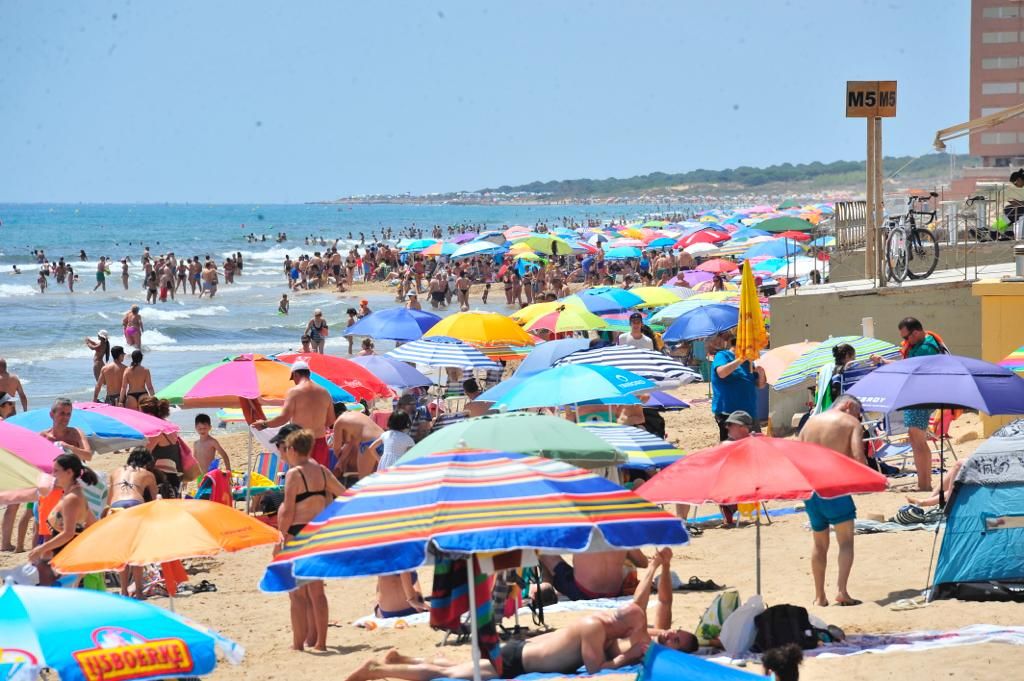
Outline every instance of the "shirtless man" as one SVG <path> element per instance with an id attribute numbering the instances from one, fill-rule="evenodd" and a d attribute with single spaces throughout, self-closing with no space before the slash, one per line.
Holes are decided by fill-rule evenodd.
<path id="1" fill-rule="evenodd" d="M 660 571 L 657 589 L 657 602 L 654 607 L 655 612 L 654 623 L 649 625 L 649 632 L 653 639 L 659 643 L 675 650 L 690 653 L 696 652 L 700 646 L 695 634 L 684 630 L 671 628 L 673 597 L 673 588 L 671 570 L 672 551 L 668 548 L 661 548 L 651 559 L 648 567 L 640 578 L 632 601 L 646 613 L 656 574 Z"/>
<path id="2" fill-rule="evenodd" d="M 838 575 L 836 604 L 844 606 L 857 605 L 862 602 L 851 597 L 846 589 L 854 558 L 854 525 L 856 510 L 852 497 L 848 495 L 832 499 L 824 499 L 815 494 L 804 503 L 810 521 L 814 543 L 811 560 L 811 564 L 815 587 L 815 605 L 828 606 L 824 586 L 826 565 L 830 539 L 829 528 L 834 527 L 839 550 L 838 561 Z M 838 397 L 830 409 L 812 417 L 807 421 L 800 435 L 802 441 L 815 443 L 830 448 L 866 465 L 862 432 L 861 418 L 862 409 L 860 401 L 851 395 L 845 394 Z"/>
<path id="3" fill-rule="evenodd" d="M 525 640 L 512 640 L 501 646 L 502 668 L 500 678 L 511 678 L 527 673 L 555 673 L 572 676 L 583 665 L 591 675 L 605 669 L 616 669 L 638 662 L 644 655 L 651 639 L 648 633 L 646 613 L 633 602 L 619 609 L 587 615 L 558 630 Z M 348 677 L 345 681 L 367 681 L 387 678 L 426 681 L 439 677 L 471 679 L 474 672 L 472 662 L 458 663 L 440 659 L 428 660 L 403 656 L 396 650 L 391 650 L 379 661 L 370 659 Z M 480 660 L 481 679 L 499 679 L 499 675 L 489 660 Z"/>
<path id="4" fill-rule="evenodd" d="M 127 367 L 123 362 L 125 352 L 121 346 L 116 346 L 111 349 L 111 361 L 104 365 L 101 369 L 94 388 L 93 402 L 99 401 L 99 391 L 105 386 L 106 392 L 103 402 L 109 405 L 118 406 L 123 380 L 124 373 Z"/>
<path id="5" fill-rule="evenodd" d="M 22 383 L 17 375 L 8 372 L 7 363 L 4 358 L 0 358 L 0 393 L 5 393 L 12 396 L 17 395 L 20 401 L 23 411 L 28 411 L 28 401 Z"/>
<path id="6" fill-rule="evenodd" d="M 69 426 L 73 410 L 72 400 L 65 398 L 58 398 L 52 405 L 50 412 L 53 427 L 40 433 L 41 436 L 61 446 L 70 453 L 75 455 L 84 462 L 92 461 L 93 453 L 90 443 L 81 429 Z"/>
<path id="7" fill-rule="evenodd" d="M 251 426 L 259 430 L 291 423 L 314 432 L 317 436 L 310 458 L 329 469 L 329 450 L 324 432 L 333 426 L 335 419 L 332 400 L 329 393 L 311 380 L 309 367 L 306 362 L 298 361 L 292 364 L 291 378 L 297 384 L 287 392 L 281 413 L 273 419 L 255 421 Z"/>
<path id="8" fill-rule="evenodd" d="M 557 556 L 539 556 L 540 563 L 552 574 L 551 583 L 555 589 L 572 600 L 585 600 L 623 596 L 632 587 L 626 584 L 624 566 L 627 558 L 635 565 L 643 568 L 648 566 L 648 560 L 641 551 L 609 551 L 578 553 L 573 556 L 573 566 Z"/>
<path id="9" fill-rule="evenodd" d="M 361 479 L 374 472 L 381 453 L 379 450 L 371 452 L 367 448 L 385 431 L 370 418 L 361 412 L 347 411 L 342 404 L 339 408 L 339 414 L 333 425 L 333 446 L 338 458 L 335 472 L 339 477 L 350 471 L 350 467 L 355 463 L 357 478 Z"/>

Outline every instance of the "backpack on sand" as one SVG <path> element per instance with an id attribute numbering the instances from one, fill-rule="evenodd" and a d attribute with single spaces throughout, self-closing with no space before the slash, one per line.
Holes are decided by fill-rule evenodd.
<path id="1" fill-rule="evenodd" d="M 794 642 L 803 649 L 815 648 L 819 642 L 805 607 L 784 604 L 770 607 L 755 617 L 756 634 L 754 650 L 762 652 Z"/>

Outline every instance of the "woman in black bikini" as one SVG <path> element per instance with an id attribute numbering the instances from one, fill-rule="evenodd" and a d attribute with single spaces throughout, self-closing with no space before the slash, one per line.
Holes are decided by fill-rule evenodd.
<path id="1" fill-rule="evenodd" d="M 342 495 L 345 490 L 328 469 L 310 459 L 315 437 L 311 431 L 290 424 L 283 427 L 272 440 L 289 465 L 284 484 L 284 498 L 278 512 L 278 526 L 281 530 L 282 540 L 275 553 L 288 541 L 292 539 L 337 496 Z M 303 650 L 306 644 L 320 651 L 326 650 L 326 638 L 328 622 L 328 605 L 322 580 L 301 580 L 299 588 L 289 593 L 294 650 Z"/>
<path id="2" fill-rule="evenodd" d="M 104 515 L 118 512 L 158 498 L 157 484 L 155 476 L 148 468 L 153 465 L 153 457 L 145 447 L 136 447 L 130 451 L 126 465 L 116 470 L 112 476 L 112 482 L 109 490 L 108 507 Z M 140 600 L 144 599 L 143 590 L 143 566 L 131 566 L 120 570 L 121 596 L 129 596 L 129 586 L 134 580 L 135 586 L 134 597 Z"/>
<path id="3" fill-rule="evenodd" d="M 98 479 L 95 473 L 84 465 L 78 457 L 72 454 L 63 454 L 54 459 L 53 474 L 56 486 L 63 490 L 63 495 L 45 520 L 51 532 L 50 538 L 29 552 L 27 562 L 37 564 L 41 586 L 48 586 L 56 582 L 56 577 L 50 568 L 48 561 L 96 520 L 89 510 L 81 483 L 92 485 L 97 484 Z"/>
<path id="4" fill-rule="evenodd" d="M 131 355 L 131 365 L 124 371 L 120 397 L 120 403 L 126 408 L 140 411 L 140 403 L 142 398 L 155 393 L 150 372 L 146 367 L 142 366 L 143 354 L 140 350 L 134 350 Z"/>

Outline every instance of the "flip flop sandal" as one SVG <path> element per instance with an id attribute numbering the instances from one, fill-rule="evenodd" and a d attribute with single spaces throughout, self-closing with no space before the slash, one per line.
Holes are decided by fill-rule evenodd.
<path id="1" fill-rule="evenodd" d="M 849 600 L 835 601 L 835 605 L 842 607 L 850 607 L 860 605 L 864 602 L 858 599 L 851 599 Z"/>
<path id="2" fill-rule="evenodd" d="M 197 585 L 193 589 L 193 593 L 197 593 L 216 592 L 217 590 L 216 585 L 204 579 Z"/>
<path id="3" fill-rule="evenodd" d="M 687 591 L 715 591 L 723 589 L 724 587 L 716 584 L 713 580 L 702 580 L 695 576 L 692 576 L 687 583 L 683 584 L 680 590 Z"/>
<path id="4" fill-rule="evenodd" d="M 687 526 L 686 529 L 688 533 L 692 536 L 701 536 L 704 531 L 702 528 L 695 526 Z"/>

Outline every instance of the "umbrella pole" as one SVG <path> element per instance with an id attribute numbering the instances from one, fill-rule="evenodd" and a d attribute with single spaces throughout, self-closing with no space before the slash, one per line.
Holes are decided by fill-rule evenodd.
<path id="1" fill-rule="evenodd" d="M 250 514 L 251 490 L 252 456 L 253 452 L 253 438 L 251 425 L 248 429 L 247 458 L 245 484 L 246 493 L 245 496 L 245 510 L 246 514 Z"/>
<path id="2" fill-rule="evenodd" d="M 761 575 L 761 522 L 760 517 L 761 513 L 761 509 L 757 509 L 756 512 L 756 564 L 756 592 L 758 596 L 762 593 Z"/>
<path id="3" fill-rule="evenodd" d="M 478 635 L 476 598 L 475 595 L 474 558 L 471 554 L 467 559 L 468 591 L 469 596 L 470 626 L 473 665 L 474 669 L 473 676 L 474 681 L 481 681 L 481 672 L 480 668 L 481 662 Z"/>

